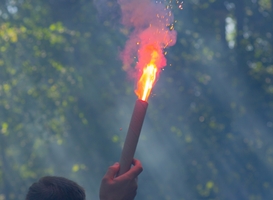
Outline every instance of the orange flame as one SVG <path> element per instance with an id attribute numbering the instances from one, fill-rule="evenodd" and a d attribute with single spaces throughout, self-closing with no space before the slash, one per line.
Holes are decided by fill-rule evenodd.
<path id="1" fill-rule="evenodd" d="M 155 81 L 156 80 L 156 76 L 158 69 L 156 65 L 156 63 L 158 56 L 159 55 L 157 51 L 153 50 L 151 54 L 151 59 L 147 66 L 143 68 L 143 71 L 141 76 L 137 84 L 137 88 L 135 91 L 135 92 L 139 99 L 143 100 L 144 101 L 148 101 L 148 99 Z"/>

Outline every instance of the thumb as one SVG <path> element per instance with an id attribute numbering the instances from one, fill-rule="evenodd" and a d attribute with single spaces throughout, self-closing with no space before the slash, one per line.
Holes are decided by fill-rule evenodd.
<path id="1" fill-rule="evenodd" d="M 115 163 L 115 164 L 109 167 L 105 175 L 106 178 L 110 179 L 114 179 L 115 175 L 118 173 L 120 166 L 118 162 Z"/>

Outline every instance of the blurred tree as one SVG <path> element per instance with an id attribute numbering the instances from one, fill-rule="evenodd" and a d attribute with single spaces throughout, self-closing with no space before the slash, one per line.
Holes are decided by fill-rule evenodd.
<path id="1" fill-rule="evenodd" d="M 110 48 L 106 52 L 103 46 L 112 44 L 108 34 L 97 34 L 96 28 L 105 28 L 96 22 L 93 6 L 86 1 L 29 1 L 7 1 L 1 4 L 1 25 L 0 29 L 1 45 L 0 67 L 1 72 L 0 95 L 1 159 L 0 163 L 1 169 L 1 185 L 0 194 L 3 193 L 5 199 L 22 199 L 28 187 L 32 181 L 45 174 L 52 174 L 57 172 L 67 174 L 80 170 L 88 170 L 86 166 L 93 164 L 95 159 L 86 160 L 87 155 L 92 155 L 92 149 L 98 149 L 104 156 L 104 151 L 113 144 L 109 136 L 98 137 L 105 132 L 97 114 L 107 108 L 103 105 L 111 106 L 113 103 L 108 95 L 116 92 L 114 87 L 109 88 L 108 85 L 113 85 L 110 76 L 117 76 L 114 67 L 108 74 L 99 69 L 106 63 L 101 56 L 102 51 L 108 59 L 113 59 L 112 65 L 116 63 L 116 56 Z M 60 151 L 59 144 L 69 154 L 75 155 L 78 159 L 69 161 L 61 158 L 52 148 Z M 104 173 L 99 169 L 102 163 L 98 163 L 96 172 Z M 68 164 L 60 168 L 64 162 Z M 89 102 L 95 103 L 91 107 Z M 101 90 L 97 90 L 95 86 Z"/>
<path id="2" fill-rule="evenodd" d="M 176 2 L 172 3 L 176 21 L 175 28 L 178 33 L 177 44 L 168 50 L 168 64 L 154 89 L 155 96 L 150 101 L 149 111 L 146 120 L 150 126 L 149 134 L 144 134 L 140 144 L 144 150 L 147 145 L 152 158 L 156 159 L 159 153 L 152 149 L 158 144 L 162 152 L 168 154 L 161 163 L 158 159 L 155 165 L 148 165 L 142 180 L 137 199 L 252 199 L 271 199 L 273 186 L 272 176 L 273 158 L 272 138 L 273 118 L 273 4 L 273 0 L 241 1 L 208 0 L 204 1 L 189 0 L 184 2 L 182 10 L 178 9 Z M 0 200 L 24 199 L 27 188 L 34 180 L 46 174 L 56 174 L 70 177 L 87 187 L 89 198 L 96 198 L 100 179 L 109 164 L 117 160 L 125 132 L 119 130 L 121 121 L 129 116 L 124 105 L 132 100 L 133 87 L 126 83 L 126 74 L 122 71 L 118 53 L 125 43 L 129 31 L 119 25 L 120 12 L 117 2 L 113 0 L 103 1 L 71 0 L 24 0 L 0 1 Z M 147 161 L 145 155 L 140 154 L 140 158 L 152 164 L 155 160 Z"/>

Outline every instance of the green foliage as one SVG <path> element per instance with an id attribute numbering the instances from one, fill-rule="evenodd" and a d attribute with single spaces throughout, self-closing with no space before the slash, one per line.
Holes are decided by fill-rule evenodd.
<path id="1" fill-rule="evenodd" d="M 168 50 L 168 63 L 153 91 L 137 155 L 142 160 L 145 170 L 140 178 L 138 199 L 271 199 L 273 194 L 272 168 L 273 164 L 272 132 L 273 124 L 273 62 L 272 58 L 273 42 L 273 25 L 272 0 L 248 1 L 210 1 L 185 1 L 182 10 L 173 5 L 178 36 L 176 45 Z M 15 0 L 0 2 L 0 177 L 0 200 L 23 199 L 29 185 L 43 175 L 63 175 L 75 180 L 86 187 L 90 199 L 96 199 L 100 180 L 108 166 L 117 160 L 123 143 L 134 97 L 133 90 L 133 82 L 128 81 L 119 58 L 119 50 L 123 48 L 129 31 L 117 23 L 120 14 L 112 1 L 105 4 L 105 12 L 95 9 L 93 3 L 86 0 L 69 1 Z"/>

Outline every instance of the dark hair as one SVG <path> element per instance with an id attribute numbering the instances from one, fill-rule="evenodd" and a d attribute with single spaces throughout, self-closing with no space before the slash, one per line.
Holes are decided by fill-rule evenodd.
<path id="1" fill-rule="evenodd" d="M 26 200 L 85 200 L 85 193 L 84 189 L 75 182 L 62 177 L 50 176 L 45 176 L 47 177 L 42 177 L 39 181 L 32 184 L 29 188 L 26 198 Z"/>

